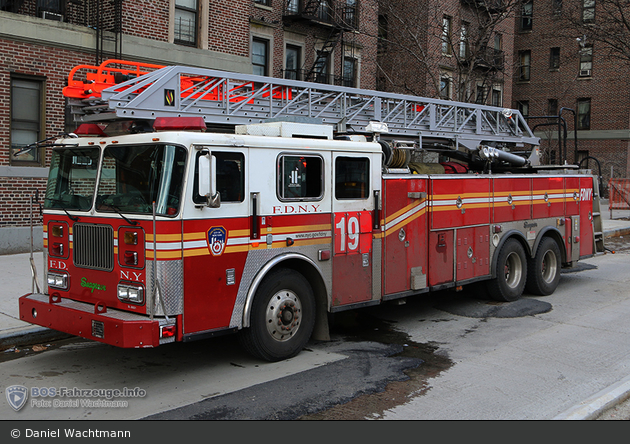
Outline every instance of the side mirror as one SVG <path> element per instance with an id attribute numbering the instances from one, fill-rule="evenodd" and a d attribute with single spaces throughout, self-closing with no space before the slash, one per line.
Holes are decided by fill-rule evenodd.
<path id="1" fill-rule="evenodd" d="M 206 197 L 206 205 L 212 208 L 216 208 L 220 207 L 220 193 L 216 189 L 216 157 L 209 152 L 207 152 L 198 157 L 199 169 L 199 186 L 198 195 Z"/>

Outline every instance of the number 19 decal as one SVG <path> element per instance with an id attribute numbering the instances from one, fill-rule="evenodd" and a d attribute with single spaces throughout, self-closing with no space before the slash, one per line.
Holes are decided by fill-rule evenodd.
<path id="1" fill-rule="evenodd" d="M 361 213 L 357 212 L 353 213 L 335 213 L 335 254 L 347 254 L 358 253 L 362 250 L 361 245 L 361 233 L 364 232 L 366 233 L 369 249 L 369 241 L 371 237 L 370 226 L 371 221 L 366 219 L 367 229 L 361 230 Z"/>
<path id="2" fill-rule="evenodd" d="M 359 221 L 357 216 L 349 216 L 346 214 L 336 215 L 335 223 L 336 247 L 336 253 L 354 252 L 359 246 Z"/>

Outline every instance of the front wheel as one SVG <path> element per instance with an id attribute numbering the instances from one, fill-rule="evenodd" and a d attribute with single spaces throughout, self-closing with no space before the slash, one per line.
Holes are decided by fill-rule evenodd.
<path id="1" fill-rule="evenodd" d="M 502 246 L 497 259 L 497 268 L 496 277 L 488 282 L 487 288 L 491 297 L 496 300 L 506 302 L 516 301 L 521 297 L 526 283 L 527 273 L 527 263 L 525 251 L 520 243 L 515 239 L 510 239 Z"/>
<path id="2" fill-rule="evenodd" d="M 527 290 L 531 293 L 542 296 L 552 294 L 557 287 L 560 279 L 561 261 L 561 253 L 557 243 L 551 237 L 545 237 L 541 242 L 538 248 L 535 256 L 530 262 L 528 269 Z"/>
<path id="3" fill-rule="evenodd" d="M 278 361 L 295 356 L 302 350 L 310 338 L 315 322 L 315 300 L 313 291 L 311 286 L 304 276 L 297 272 L 289 269 L 279 269 L 269 274 L 261 283 L 255 295 L 252 307 L 250 322 L 250 327 L 242 330 L 239 336 L 241 344 L 248 352 L 257 357 L 269 361 Z"/>

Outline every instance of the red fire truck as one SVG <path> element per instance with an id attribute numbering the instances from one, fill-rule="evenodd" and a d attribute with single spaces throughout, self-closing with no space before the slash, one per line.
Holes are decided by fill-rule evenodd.
<path id="1" fill-rule="evenodd" d="M 98 67 L 81 66 L 72 71 L 65 91 L 79 128 L 55 141 L 43 210 L 45 290 L 22 296 L 19 301 L 21 320 L 120 347 L 149 347 L 237 332 L 245 348 L 259 358 L 276 361 L 297 355 L 311 337 L 323 339 L 328 335 L 327 314 L 484 281 L 491 296 L 500 301 L 516 301 L 525 289 L 532 294 L 550 295 L 559 283 L 560 269 L 604 251 L 597 179 L 588 171 L 567 165 L 545 166 L 538 163 L 538 141 L 517 110 L 180 66 L 161 67 L 112 60 Z M 85 80 L 74 79 L 85 70 Z"/>

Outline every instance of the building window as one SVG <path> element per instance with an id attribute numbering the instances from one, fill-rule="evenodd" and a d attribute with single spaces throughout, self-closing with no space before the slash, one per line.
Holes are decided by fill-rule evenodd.
<path id="1" fill-rule="evenodd" d="M 502 34 L 498 34 L 498 33 L 494 35 L 494 49 L 498 51 L 502 50 Z"/>
<path id="2" fill-rule="evenodd" d="M 450 55 L 452 53 L 451 48 L 451 44 L 450 40 L 452 29 L 452 21 L 451 17 L 445 16 L 443 17 L 442 34 L 442 53 L 446 55 Z"/>
<path id="3" fill-rule="evenodd" d="M 284 78 L 294 80 L 300 80 L 301 78 L 299 70 L 301 49 L 299 46 L 287 45 L 285 52 L 285 67 Z"/>
<path id="4" fill-rule="evenodd" d="M 253 74 L 257 75 L 266 76 L 268 75 L 269 57 L 269 41 L 265 39 L 253 38 L 252 43 L 252 56 Z"/>
<path id="5" fill-rule="evenodd" d="M 383 15 L 378 15 L 378 33 L 377 54 L 382 55 L 386 52 L 387 48 L 388 32 L 388 20 L 387 16 Z"/>
<path id="6" fill-rule="evenodd" d="M 582 19 L 583 23 L 593 23 L 595 20 L 595 0 L 582 0 Z"/>
<path id="7" fill-rule="evenodd" d="M 324 0 L 320 0 L 316 15 L 321 21 L 325 22 L 329 22 L 331 18 L 331 8 L 328 4 L 328 1 Z"/>
<path id="8" fill-rule="evenodd" d="M 358 26 L 358 17 L 357 4 L 357 0 L 345 0 L 345 6 L 342 6 L 343 12 L 342 18 L 344 23 L 355 30 Z"/>
<path id="9" fill-rule="evenodd" d="M 516 106 L 518 110 L 523 117 L 528 117 L 529 115 L 529 101 L 517 101 Z"/>
<path id="10" fill-rule="evenodd" d="M 558 70 L 560 66 L 560 47 L 550 48 L 550 60 L 549 69 L 552 70 Z"/>
<path id="11" fill-rule="evenodd" d="M 498 107 L 502 106 L 502 94 L 501 89 L 496 88 L 492 88 L 492 106 L 494 106 Z"/>
<path id="12" fill-rule="evenodd" d="M 197 28 L 198 6 L 197 0 L 175 0 L 175 13 L 174 36 L 175 43 L 178 44 L 190 46 L 197 46 Z"/>
<path id="13" fill-rule="evenodd" d="M 585 45 L 580 51 L 580 62 L 579 77 L 590 77 L 592 74 L 592 67 L 593 47 L 590 45 Z"/>
<path id="14" fill-rule="evenodd" d="M 475 103 L 478 104 L 484 104 L 486 100 L 487 90 L 485 86 L 481 85 L 477 85 Z"/>
<path id="15" fill-rule="evenodd" d="M 66 1 L 62 0 L 37 0 L 37 15 L 43 18 L 61 21 L 63 20 L 65 13 Z M 1 2 L 4 3 L 19 3 L 17 2 Z"/>
<path id="16" fill-rule="evenodd" d="M 349 57 L 344 57 L 343 74 L 343 86 L 352 87 L 356 87 L 356 66 L 357 62 L 356 59 Z"/>
<path id="17" fill-rule="evenodd" d="M 585 159 L 587 159 L 586 162 L 580 166 L 583 168 L 589 168 L 589 161 L 587 158 L 589 157 L 589 151 L 587 150 L 578 150 L 577 152 L 577 156 L 575 160 L 576 164 L 579 165 Z"/>
<path id="18" fill-rule="evenodd" d="M 520 24 L 520 31 L 528 31 L 532 30 L 533 8 L 533 0 L 525 0 L 522 6 Z"/>
<path id="19" fill-rule="evenodd" d="M 466 59 L 469 53 L 468 30 L 468 23 L 463 23 L 460 30 L 459 54 L 460 59 Z"/>
<path id="20" fill-rule="evenodd" d="M 440 90 L 439 95 L 440 99 L 449 100 L 451 99 L 451 77 L 445 74 L 440 77 Z"/>
<path id="21" fill-rule="evenodd" d="M 299 0 L 287 0 L 286 3 L 286 12 L 293 14 L 297 14 L 299 11 Z"/>
<path id="22" fill-rule="evenodd" d="M 548 99 L 547 115 L 550 116 L 557 116 L 558 114 L 558 100 L 556 99 Z"/>
<path id="23" fill-rule="evenodd" d="M 266 6 L 271 6 L 271 0 L 254 0 L 254 3 Z"/>
<path id="24" fill-rule="evenodd" d="M 560 15 L 562 12 L 563 1 L 561 0 L 552 0 L 552 6 L 554 15 Z"/>
<path id="25" fill-rule="evenodd" d="M 586 130 L 590 129 L 591 99 L 578 99 L 577 104 L 577 117 L 578 121 L 577 124 L 578 125 L 577 130 Z"/>
<path id="26" fill-rule="evenodd" d="M 317 83 L 328 84 L 330 83 L 329 74 L 330 55 L 323 62 L 314 67 L 313 76 L 313 81 Z"/>
<path id="27" fill-rule="evenodd" d="M 531 52 L 530 49 L 526 51 L 519 51 L 519 81 L 530 81 Z"/>
<path id="28" fill-rule="evenodd" d="M 17 77 L 11 79 L 11 95 L 10 160 L 11 165 L 36 166 L 43 166 L 44 154 L 43 148 L 24 148 L 44 138 L 44 122 L 43 113 L 45 108 L 44 103 L 44 81 Z"/>

